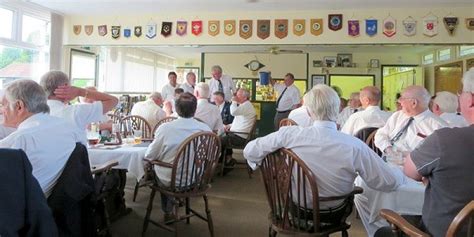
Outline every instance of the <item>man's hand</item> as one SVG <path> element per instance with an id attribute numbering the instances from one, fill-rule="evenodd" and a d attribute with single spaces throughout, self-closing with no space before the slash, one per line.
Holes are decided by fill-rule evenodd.
<path id="1" fill-rule="evenodd" d="M 225 132 L 229 132 L 231 127 L 231 124 L 227 124 L 229 125 L 224 125 L 224 130 Z"/>
<path id="2" fill-rule="evenodd" d="M 163 104 L 163 109 L 165 112 L 167 117 L 171 116 L 172 112 L 173 114 L 172 107 L 172 103 L 169 101 L 164 101 Z"/>
<path id="3" fill-rule="evenodd" d="M 57 98 L 64 100 L 71 100 L 79 96 L 85 96 L 86 92 L 86 90 L 81 88 L 76 87 L 67 85 L 63 85 L 65 86 L 59 86 L 57 87 L 59 88 L 55 89 L 54 94 Z"/>
<path id="4" fill-rule="evenodd" d="M 429 179 L 423 176 L 421 180 L 424 185 L 427 186 L 429 183 Z"/>

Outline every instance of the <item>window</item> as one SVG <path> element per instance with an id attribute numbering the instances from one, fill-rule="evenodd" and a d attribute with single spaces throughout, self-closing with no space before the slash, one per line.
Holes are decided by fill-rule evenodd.
<path id="1" fill-rule="evenodd" d="M 96 82 L 96 61 L 97 57 L 94 53 L 89 53 L 76 50 L 71 50 L 71 70 L 70 75 L 73 86 L 82 87 L 86 87 L 95 86 Z"/>
<path id="2" fill-rule="evenodd" d="M 443 61 L 451 59 L 451 49 L 449 48 L 441 50 L 438 51 L 438 61 Z"/>
<path id="3" fill-rule="evenodd" d="M 460 46 L 459 52 L 459 56 L 461 57 L 469 55 L 474 54 L 474 46 Z"/>
<path id="4" fill-rule="evenodd" d="M 434 54 L 432 53 L 424 55 L 423 54 L 422 62 L 424 65 L 431 64 L 434 62 Z"/>
<path id="5" fill-rule="evenodd" d="M 329 76 L 329 85 L 332 86 L 339 88 L 341 93 L 341 97 L 348 99 L 349 99 L 351 93 L 356 92 L 358 92 L 363 88 L 367 86 L 373 86 L 374 84 L 374 76 L 372 75 L 334 75 L 334 74 Z"/>
<path id="6" fill-rule="evenodd" d="M 0 21 L 2 25 L 0 28 L 0 38 L 3 38 L 12 39 L 13 27 L 13 16 L 14 12 L 10 10 L 4 8 L 0 8 Z"/>
<path id="7" fill-rule="evenodd" d="M 22 24 L 22 41 L 28 43 L 33 44 L 39 46 L 49 45 L 49 22 L 44 20 L 33 17 L 27 15 L 23 15 Z"/>

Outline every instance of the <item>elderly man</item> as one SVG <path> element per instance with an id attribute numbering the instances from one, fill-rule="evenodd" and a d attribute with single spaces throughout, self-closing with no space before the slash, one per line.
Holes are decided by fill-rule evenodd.
<path id="1" fill-rule="evenodd" d="M 278 131 L 252 141 L 244 148 L 244 156 L 248 161 L 249 165 L 254 168 L 263 160 L 266 155 L 281 148 L 291 149 L 313 171 L 316 176 L 320 197 L 338 196 L 348 194 L 353 190 L 355 178 L 360 175 L 370 187 L 378 190 L 389 191 L 396 189 L 403 180 L 403 176 L 399 169 L 388 167 L 373 151 L 357 138 L 338 132 L 335 121 L 337 117 L 340 101 L 335 91 L 328 86 L 319 84 L 313 87 L 308 93 L 308 99 L 305 98 L 305 103 L 314 122 L 311 127 L 291 126 L 282 127 Z M 341 202 L 328 201 L 330 202 L 320 202 L 320 210 L 334 209 L 331 217 L 338 219 L 343 215 L 346 209 Z M 307 201 L 308 206 L 312 208 L 311 197 Z M 332 222 L 322 217 L 322 222 Z"/>
<path id="2" fill-rule="evenodd" d="M 341 132 L 351 135 L 356 135 L 358 131 L 364 128 L 373 127 L 379 128 L 384 126 L 391 114 L 387 112 L 383 111 L 379 108 L 379 104 L 381 97 L 381 92 L 377 87 L 373 86 L 367 86 L 361 90 L 360 95 L 360 102 L 362 106 L 363 111 L 350 115 L 349 119 L 345 123 L 341 130 Z"/>
<path id="3" fill-rule="evenodd" d="M 217 133 L 222 133 L 224 128 L 220 112 L 217 106 L 208 102 L 209 94 L 209 86 L 202 82 L 197 84 L 194 93 L 197 99 L 197 108 L 194 117 L 202 121 L 210 127 L 213 132 Z"/>
<path id="4" fill-rule="evenodd" d="M 5 138 L 0 141 L 0 148 L 6 148 L 21 149 L 25 151 L 33 169 L 33 175 L 38 181 L 46 197 L 50 195 L 68 159 L 75 147 L 76 142 L 80 141 L 81 133 L 75 126 L 71 126 L 67 120 L 55 117 L 49 115 L 49 109 L 45 92 L 37 83 L 31 80 L 17 80 L 6 86 L 5 95 L 2 100 L 4 114 L 6 123 L 15 125 L 18 129 Z"/>
<path id="5" fill-rule="evenodd" d="M 294 85 L 294 75 L 291 73 L 287 73 L 285 76 L 284 83 L 276 83 L 275 79 L 270 81 L 274 89 L 279 95 L 276 102 L 276 112 L 274 118 L 274 125 L 275 129 L 278 129 L 279 123 L 282 119 L 287 118 L 291 110 L 298 108 L 300 104 L 301 97 L 299 89 Z"/>
<path id="6" fill-rule="evenodd" d="M 188 72 L 186 76 L 186 82 L 180 85 L 180 89 L 181 88 L 186 92 L 193 94 L 196 84 L 196 76 L 194 72 Z"/>
<path id="7" fill-rule="evenodd" d="M 53 116 L 64 118 L 81 130 L 83 131 L 82 142 L 83 144 L 87 144 L 86 128 L 90 123 L 99 121 L 104 117 L 102 116 L 117 105 L 118 99 L 114 96 L 96 91 L 70 86 L 70 79 L 66 74 L 60 71 L 50 71 L 42 76 L 40 82 L 41 85 L 46 92 L 48 99 L 47 103 L 50 109 L 50 114 Z M 80 96 L 94 100 L 95 102 L 91 104 L 82 104 L 68 105 L 69 101 L 77 97 Z"/>
<path id="8" fill-rule="evenodd" d="M 214 92 L 212 97 L 215 105 L 218 107 L 221 114 L 221 117 L 224 125 L 230 124 L 232 123 L 234 118 L 231 114 L 230 112 L 230 108 L 231 102 L 227 101 L 224 100 L 224 95 L 222 92 L 218 91 Z"/>
<path id="9" fill-rule="evenodd" d="M 175 89 L 179 88 L 180 86 L 181 85 L 177 84 L 177 74 L 174 72 L 172 71 L 168 73 L 168 81 L 170 82 L 163 86 L 161 94 L 164 100 L 167 101 L 172 101 L 175 97 Z"/>
<path id="10" fill-rule="evenodd" d="M 292 120 L 297 123 L 298 126 L 307 127 L 311 126 L 313 122 L 310 116 L 308 111 L 308 107 L 306 106 L 304 101 L 307 100 L 308 100 L 308 93 L 306 93 L 303 97 L 302 103 L 304 104 L 300 107 L 296 109 L 292 110 L 288 116 L 288 118 Z"/>
<path id="11" fill-rule="evenodd" d="M 223 92 L 225 101 L 230 101 L 236 91 L 236 88 L 234 83 L 231 77 L 227 75 L 223 75 L 222 70 L 222 68 L 218 65 L 214 65 L 211 69 L 212 78 L 211 79 L 209 83 L 210 91 L 211 95 L 212 94 L 217 91 Z M 211 102 L 214 102 L 212 96 L 211 98 Z"/>
<path id="12" fill-rule="evenodd" d="M 460 101 L 461 113 L 470 125 L 469 127 L 455 128 L 445 128 L 435 131 L 432 135 L 428 136 L 422 144 L 409 154 L 405 161 L 404 167 L 404 171 L 407 176 L 419 181 L 423 180 L 428 184 L 425 191 L 425 198 L 422 213 L 422 224 L 418 227 L 434 236 L 445 236 L 449 226 L 458 212 L 468 203 L 474 199 L 474 185 L 471 184 L 474 179 L 474 154 L 473 150 L 474 144 L 474 67 L 463 75 L 463 91 L 460 97 Z M 390 227 L 378 231 L 375 236 L 391 236 Z M 466 224 L 456 236 L 466 236 Z"/>
<path id="13" fill-rule="evenodd" d="M 339 114 L 336 122 L 339 126 L 339 128 L 342 128 L 349 117 L 353 114 L 362 110 L 361 105 L 360 97 L 360 93 L 359 92 L 355 92 L 350 95 L 350 98 L 348 103 L 349 105 L 342 110 Z"/>
<path id="14" fill-rule="evenodd" d="M 147 120 L 151 127 L 152 130 L 158 122 L 160 120 L 167 116 L 166 115 L 165 111 L 159 106 L 163 106 L 163 100 L 161 94 L 158 92 L 153 92 L 146 101 L 137 102 L 132 108 L 131 113 L 133 115 L 137 115 L 142 117 L 146 120 Z"/>
<path id="15" fill-rule="evenodd" d="M 453 128 L 454 127 L 465 127 L 469 125 L 463 116 L 457 114 L 458 106 L 459 108 L 458 98 L 455 94 L 446 91 L 442 91 L 437 93 L 433 101 L 431 109 L 435 115 L 439 116 L 442 119 L 447 122 L 449 127 Z"/>
<path id="16" fill-rule="evenodd" d="M 427 108 L 430 100 L 430 95 L 426 89 L 420 86 L 409 86 L 403 91 L 399 100 L 403 110 L 394 113 L 388 120 L 386 124 L 377 131 L 374 140 L 376 146 L 387 155 L 394 151 L 408 152 L 414 150 L 417 145 L 427 136 L 428 136 L 436 130 L 447 126 L 446 122 L 436 116 Z"/>
<path id="17" fill-rule="evenodd" d="M 99 122 L 99 129 L 101 133 L 101 135 L 105 135 L 102 133 L 110 134 L 112 130 L 113 121 L 105 114 L 104 114 Z M 84 104 L 91 104 L 95 102 L 93 99 L 89 98 L 79 97 L 79 101 Z M 85 87 L 84 89 L 88 90 L 97 91 L 96 87 L 91 86 L 89 87 Z"/>
<path id="18" fill-rule="evenodd" d="M 176 101 L 176 111 L 179 116 L 176 120 L 161 125 L 156 131 L 154 140 L 149 146 L 144 157 L 151 160 L 158 160 L 172 164 L 174 161 L 178 148 L 185 139 L 196 133 L 204 131 L 211 131 L 207 125 L 194 119 L 194 117 L 197 105 L 197 100 L 191 93 L 183 93 Z M 165 195 L 161 193 L 162 209 L 164 212 L 165 221 L 171 220 L 175 218 L 172 214 L 173 206 L 172 200 Z M 171 168 L 155 166 L 155 172 L 160 182 L 166 185 L 170 185 L 171 177 Z"/>

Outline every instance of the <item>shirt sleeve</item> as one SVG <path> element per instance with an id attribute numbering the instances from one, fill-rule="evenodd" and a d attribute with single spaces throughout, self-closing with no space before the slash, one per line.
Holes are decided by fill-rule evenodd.
<path id="1" fill-rule="evenodd" d="M 256 169 L 257 165 L 260 165 L 262 161 L 266 155 L 277 150 L 285 145 L 282 141 L 286 139 L 283 138 L 283 132 L 286 129 L 281 129 L 276 132 L 270 134 L 264 137 L 258 138 L 248 143 L 244 149 L 243 153 L 245 158 L 249 164 L 252 169 Z"/>
<path id="2" fill-rule="evenodd" d="M 429 176 L 437 166 L 438 166 L 442 151 L 441 152 L 438 133 L 436 132 L 424 139 L 422 143 L 410 153 L 413 163 L 414 163 L 419 174 L 423 176 Z"/>
<path id="3" fill-rule="evenodd" d="M 395 128 L 392 125 L 394 119 L 392 115 L 384 126 L 378 129 L 374 137 L 374 143 L 376 147 L 383 151 L 388 147 L 391 146 L 389 134 Z"/>
<path id="4" fill-rule="evenodd" d="M 162 153 L 164 149 L 163 142 L 164 140 L 163 131 L 161 131 L 162 126 L 160 126 L 155 133 L 155 138 L 152 142 L 148 147 L 145 154 L 145 158 L 151 160 L 160 160 L 161 156 L 162 158 Z"/>
<path id="5" fill-rule="evenodd" d="M 78 104 L 73 106 L 75 106 L 74 113 L 75 111 L 74 118 L 76 120 L 76 124 L 82 129 L 86 129 L 87 125 L 91 123 L 100 121 L 102 119 L 103 113 L 103 107 L 102 102 L 98 101 L 95 102 L 91 104 Z"/>
<path id="6" fill-rule="evenodd" d="M 293 99 L 293 105 L 296 105 L 300 103 L 301 101 L 301 95 L 299 90 L 295 85 L 295 97 Z"/>
<path id="7" fill-rule="evenodd" d="M 341 133 L 342 132 L 349 135 L 353 135 L 354 125 L 354 117 L 352 116 L 351 115 L 347 121 L 346 121 L 341 129 Z"/>
<path id="8" fill-rule="evenodd" d="M 230 107 L 230 112 L 232 116 L 244 116 L 249 114 L 249 106 L 247 106 L 247 103 L 242 104 L 239 106 L 237 106 L 237 102 L 235 102 L 233 101 Z"/>

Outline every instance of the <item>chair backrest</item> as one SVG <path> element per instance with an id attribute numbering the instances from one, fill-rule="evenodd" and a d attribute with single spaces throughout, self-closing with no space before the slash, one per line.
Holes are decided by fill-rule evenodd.
<path id="1" fill-rule="evenodd" d="M 153 138 L 154 136 L 154 135 L 159 126 L 165 123 L 170 122 L 178 118 L 174 117 L 169 116 L 171 117 L 166 117 L 158 121 L 154 128 L 153 127 L 152 133 Z"/>
<path id="2" fill-rule="evenodd" d="M 152 131 L 150 126 L 146 119 L 140 116 L 134 115 L 130 115 L 123 118 L 122 119 L 120 123 L 120 131 L 123 136 L 126 137 L 133 134 L 133 130 L 138 130 L 142 131 L 142 138 L 151 138 L 152 136 Z"/>
<path id="3" fill-rule="evenodd" d="M 114 124 L 120 124 L 121 120 L 121 116 L 117 114 L 113 113 L 115 114 L 107 114 L 108 117 L 112 120 Z"/>
<path id="4" fill-rule="evenodd" d="M 170 188 L 173 192 L 178 192 L 188 196 L 191 193 L 199 194 L 205 192 L 210 186 L 209 184 L 211 181 L 220 153 L 221 146 L 219 137 L 211 132 L 201 132 L 194 134 L 181 143 L 177 153 L 173 164 Z"/>
<path id="5" fill-rule="evenodd" d="M 288 126 L 293 126 L 298 124 L 293 120 L 288 118 L 284 118 L 286 119 L 282 119 L 279 124 L 279 127 Z"/>
<path id="6" fill-rule="evenodd" d="M 463 226 L 467 221 L 467 236 L 471 237 L 472 236 L 474 235 L 474 200 L 473 200 L 466 205 L 455 217 L 451 223 L 447 231 L 446 236 L 447 237 L 454 237 Z"/>
<path id="7" fill-rule="evenodd" d="M 355 136 L 360 139 L 364 142 L 376 153 L 380 156 L 382 156 L 383 152 L 378 149 L 375 145 L 374 140 L 375 135 L 378 129 L 379 128 L 369 127 L 370 128 L 366 128 L 359 130 Z"/>

